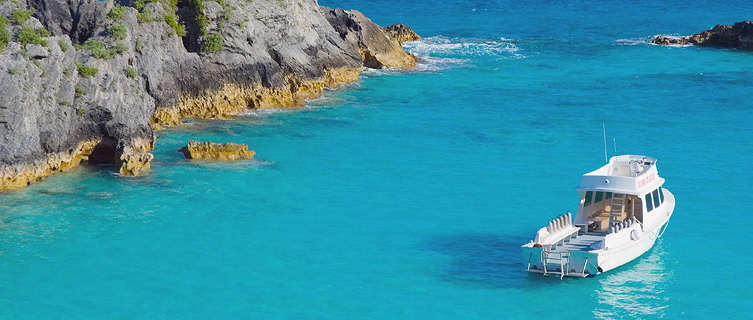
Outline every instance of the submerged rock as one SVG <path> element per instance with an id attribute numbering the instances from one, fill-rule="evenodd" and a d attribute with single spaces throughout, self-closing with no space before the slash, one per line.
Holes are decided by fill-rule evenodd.
<path id="1" fill-rule="evenodd" d="M 4 1 L 0 7 L 0 15 L 8 17 L 17 10 L 32 10 L 32 16 L 22 23 L 0 23 L 0 34 L 9 34 L 9 43 L 0 42 L 0 163 L 0 190 L 22 186 L 77 165 L 82 161 L 113 164 L 122 175 L 139 175 L 149 171 L 156 130 L 181 124 L 184 118 L 228 118 L 257 108 L 300 107 L 305 100 L 320 95 L 326 88 L 357 80 L 363 66 L 407 69 L 415 66 L 415 58 L 403 51 L 395 37 L 357 11 L 322 8 L 314 1 L 272 0 L 177 1 L 148 2 L 137 7 L 133 2 L 84 0 L 71 2 L 66 0 Z M 17 35 L 23 30 L 26 34 L 23 43 Z"/>
<path id="2" fill-rule="evenodd" d="M 183 153 L 186 159 L 209 160 L 231 161 L 248 159 L 252 159 L 255 155 L 255 151 L 248 149 L 248 145 L 235 143 L 220 143 L 206 142 L 190 141 L 187 146 L 178 150 Z"/>
<path id="3" fill-rule="evenodd" d="M 725 25 L 718 25 L 711 29 L 693 35 L 681 37 L 669 36 L 665 36 L 661 35 L 654 38 L 651 42 L 655 44 L 666 45 L 685 45 L 690 44 L 702 46 L 728 48 L 734 48 L 748 50 L 753 50 L 753 22 L 750 21 L 736 22 L 733 26 Z"/>

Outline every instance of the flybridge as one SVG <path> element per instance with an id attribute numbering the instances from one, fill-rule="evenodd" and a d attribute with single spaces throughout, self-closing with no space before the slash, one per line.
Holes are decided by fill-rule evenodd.
<path id="1" fill-rule="evenodd" d="M 610 158 L 609 163 L 594 171 L 584 174 L 577 189 L 579 191 L 598 191 L 639 195 L 645 193 L 646 190 L 653 190 L 664 183 L 664 179 L 658 176 L 656 165 L 657 159 L 648 157 L 636 155 L 623 155 Z"/>

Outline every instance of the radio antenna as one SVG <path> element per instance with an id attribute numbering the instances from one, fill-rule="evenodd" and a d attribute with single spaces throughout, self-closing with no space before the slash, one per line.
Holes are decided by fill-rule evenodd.
<path id="1" fill-rule="evenodd" d="M 613 144 L 614 150 L 614 154 L 617 154 L 616 142 L 616 138 L 614 136 L 613 138 Z"/>
<path id="2" fill-rule="evenodd" d="M 605 126 L 605 122 L 603 121 L 602 120 L 603 134 L 604 153 L 605 159 L 605 163 L 608 163 L 607 145 L 606 140 Z"/>

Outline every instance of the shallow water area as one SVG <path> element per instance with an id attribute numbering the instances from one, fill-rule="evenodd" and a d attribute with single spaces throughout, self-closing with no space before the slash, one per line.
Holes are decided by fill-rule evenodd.
<path id="1" fill-rule="evenodd" d="M 733 50 L 649 45 L 647 40 L 657 34 L 692 34 L 719 24 L 744 20 L 753 7 L 749 2 L 733 2 L 721 7 L 712 1 L 689 4 L 673 1 L 659 4 L 579 1 L 566 5 L 547 2 L 399 2 L 350 0 L 320 4 L 358 9 L 381 25 L 404 22 L 425 38 L 404 46 L 420 58 L 417 71 L 366 70 L 358 83 L 328 92 L 301 109 L 263 110 L 226 121 L 191 121 L 185 126 L 158 133 L 151 175 L 133 178 L 119 176 L 107 167 L 80 167 L 0 198 L 0 319 L 178 318 L 349 319 L 482 319 L 539 317 L 551 311 L 550 301 L 564 306 L 554 318 L 741 318 L 741 308 L 753 295 L 739 267 L 753 263 L 746 245 L 753 239 L 748 186 L 753 180 L 753 133 L 750 90 L 753 86 L 753 53 Z M 519 247 L 550 219 L 576 207 L 579 176 L 603 164 L 602 121 L 606 124 L 609 153 L 638 153 L 659 158 L 658 169 L 678 202 L 667 232 L 641 259 L 590 280 L 526 275 Z M 257 152 L 255 160 L 227 163 L 188 161 L 177 150 L 191 140 L 246 143 Z"/>

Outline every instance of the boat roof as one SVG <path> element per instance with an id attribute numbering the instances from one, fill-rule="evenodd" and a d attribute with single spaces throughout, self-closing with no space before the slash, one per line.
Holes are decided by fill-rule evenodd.
<path id="1" fill-rule="evenodd" d="M 593 171 L 583 175 L 580 184 L 577 189 L 579 191 L 598 191 L 642 195 L 655 189 L 662 185 L 665 180 L 658 175 L 658 171 L 656 165 L 657 159 L 640 155 L 621 155 L 612 157 L 607 164 Z"/>

